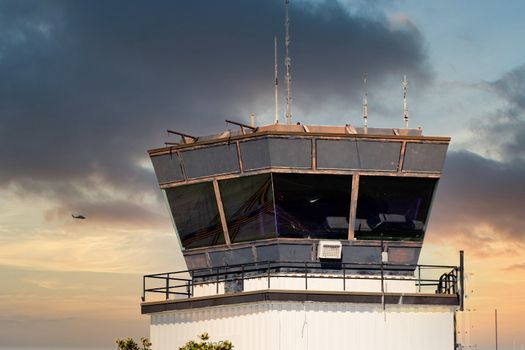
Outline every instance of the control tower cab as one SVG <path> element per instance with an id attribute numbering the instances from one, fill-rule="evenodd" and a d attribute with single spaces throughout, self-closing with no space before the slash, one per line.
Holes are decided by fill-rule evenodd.
<path id="1" fill-rule="evenodd" d="M 204 137 L 196 137 L 176 132 L 182 139 L 181 143 L 149 151 L 158 181 L 169 206 L 186 265 L 181 271 L 144 276 L 142 312 L 151 315 L 151 333 L 154 349 L 176 348 L 200 333 L 207 332 L 217 339 L 230 339 L 237 349 L 404 349 L 409 336 L 412 349 L 454 349 L 454 311 L 462 306 L 462 266 L 439 266 L 417 265 L 428 224 L 432 203 L 441 174 L 450 138 L 423 136 L 421 129 L 385 129 L 342 126 L 286 125 L 276 124 L 257 127 L 234 123 L 237 130 Z"/>

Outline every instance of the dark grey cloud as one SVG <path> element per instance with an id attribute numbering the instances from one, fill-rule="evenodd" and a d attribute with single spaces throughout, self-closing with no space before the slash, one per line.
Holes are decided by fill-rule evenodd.
<path id="1" fill-rule="evenodd" d="M 517 107 L 521 108 L 522 110 L 525 109 L 525 64 L 523 64 L 510 71 L 505 74 L 499 79 L 493 82 L 489 83 L 497 93 L 507 99 Z"/>
<path id="2" fill-rule="evenodd" d="M 234 118 L 264 95 L 271 101 L 273 74 L 273 35 L 283 38 L 283 1 L 238 0 L 225 2 L 211 1 L 157 1 L 153 3 L 140 1 L 57 1 L 0 1 L 1 30 L 0 45 L 0 162 L 0 183 L 49 196 L 68 204 L 75 204 L 83 194 L 70 190 L 91 182 L 85 179 L 98 178 L 98 183 L 117 191 L 152 192 L 155 188 L 153 175 L 138 164 L 147 160 L 145 150 L 160 145 L 167 137 L 163 131 L 172 128 L 196 134 L 204 134 L 224 129 L 224 118 Z M 316 5 L 298 1 L 291 6 L 292 30 L 293 85 L 296 103 L 313 114 L 320 99 L 359 100 L 359 78 L 364 71 L 376 76 L 374 85 L 406 72 L 423 82 L 431 78 L 425 54 L 424 40 L 415 26 L 391 26 L 383 13 L 346 12 L 338 2 L 328 0 Z"/>
<path id="3" fill-rule="evenodd" d="M 483 124 L 487 132 L 485 133 L 489 140 L 495 138 L 501 140 L 501 154 L 503 158 L 510 160 L 517 158 L 525 159 L 525 64 L 512 70 L 496 81 L 489 83 L 489 86 L 499 95 L 509 103 L 506 109 L 497 111 L 487 122 Z"/>
<path id="4" fill-rule="evenodd" d="M 507 247 L 513 247 L 506 253 L 518 253 L 519 249 L 525 247 L 525 217 L 523 213 L 523 198 L 525 198 L 525 187 L 522 182 L 525 177 L 525 64 L 504 75 L 496 81 L 485 83 L 492 91 L 502 97 L 505 102 L 504 107 L 487 111 L 486 119 L 477 121 L 473 128 L 478 137 L 474 141 L 487 149 L 487 153 L 498 155 L 493 160 L 467 151 L 449 153 L 434 212 L 432 224 L 437 234 L 433 239 L 460 240 L 482 254 L 494 253 L 494 248 L 502 243 L 510 243 Z"/>
<path id="5" fill-rule="evenodd" d="M 525 217 L 521 213 L 525 191 L 522 181 L 525 175 L 525 164 L 521 162 L 506 163 L 485 158 L 469 152 L 450 152 L 447 159 L 444 175 L 440 183 L 432 221 L 432 227 L 447 239 L 464 236 L 476 239 L 476 244 L 482 242 L 487 245 L 493 241 L 510 240 L 525 244 Z M 480 227 L 485 227 L 490 229 L 488 234 L 484 234 Z"/>

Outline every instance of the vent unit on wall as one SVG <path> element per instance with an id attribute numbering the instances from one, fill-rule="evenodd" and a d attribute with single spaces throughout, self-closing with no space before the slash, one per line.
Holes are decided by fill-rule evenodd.
<path id="1" fill-rule="evenodd" d="M 320 241 L 318 245 L 318 250 L 317 255 L 318 259 L 341 259 L 342 245 L 340 241 Z"/>

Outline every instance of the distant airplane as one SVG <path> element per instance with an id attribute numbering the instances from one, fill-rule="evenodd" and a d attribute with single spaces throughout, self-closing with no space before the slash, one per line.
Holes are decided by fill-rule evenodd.
<path id="1" fill-rule="evenodd" d="M 78 215 L 72 214 L 72 217 L 75 219 L 86 219 L 86 217 L 82 215 Z"/>

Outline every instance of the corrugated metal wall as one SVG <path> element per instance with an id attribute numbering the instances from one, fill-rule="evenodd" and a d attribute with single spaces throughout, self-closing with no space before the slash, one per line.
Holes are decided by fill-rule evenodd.
<path id="1" fill-rule="evenodd" d="M 203 332 L 208 332 L 214 341 L 227 339 L 232 341 L 236 350 L 310 350 L 331 349 L 366 350 L 454 350 L 453 307 L 427 306 L 387 305 L 384 313 L 381 305 L 337 303 L 264 302 L 169 312 L 151 315 L 151 337 L 154 350 L 171 350 L 176 349 Z"/>

